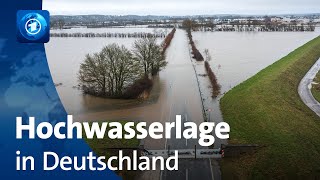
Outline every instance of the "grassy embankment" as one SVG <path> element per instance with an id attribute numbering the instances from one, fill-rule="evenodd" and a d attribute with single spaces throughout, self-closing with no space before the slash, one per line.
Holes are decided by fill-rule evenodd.
<path id="1" fill-rule="evenodd" d="M 109 148 L 137 148 L 139 145 L 139 140 L 135 138 L 131 139 L 109 139 L 106 133 L 104 138 L 102 139 L 97 139 L 96 137 L 92 139 L 85 139 L 85 140 L 90 147 L 97 156 L 106 156 L 106 160 L 107 159 L 111 156 L 118 156 L 118 150 L 106 149 Z M 128 179 L 128 180 L 136 176 L 138 172 L 139 171 L 121 171 L 117 172 L 124 180 Z M 125 123 L 128 123 L 125 121 L 121 121 L 122 126 L 124 127 Z M 117 168 L 117 162 L 113 162 L 113 166 Z M 110 129 L 108 125 L 106 132 Z M 100 128 L 102 122 L 99 122 Z M 124 150 L 124 155 L 129 155 L 125 153 L 125 151 Z M 91 127 L 92 123 L 90 123 Z M 107 121 L 110 122 L 112 121 Z M 124 135 L 124 130 L 123 133 Z"/>
<path id="2" fill-rule="evenodd" d="M 229 123 L 231 127 L 230 139 L 229 144 L 251 143 L 265 146 L 253 155 L 243 155 L 242 157 L 231 159 L 226 158 L 222 160 L 222 173 L 224 179 L 300 179 L 305 178 L 310 179 L 317 175 L 319 178 L 320 170 L 320 118 L 307 107 L 301 100 L 297 92 L 297 88 L 300 81 L 307 72 L 320 56 L 320 37 L 318 37 L 292 52 L 286 56 L 263 70 L 251 78 L 237 86 L 227 93 L 221 100 L 221 107 L 225 121 Z"/>

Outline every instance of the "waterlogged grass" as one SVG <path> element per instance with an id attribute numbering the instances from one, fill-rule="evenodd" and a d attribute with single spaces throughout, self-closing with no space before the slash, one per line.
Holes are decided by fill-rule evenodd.
<path id="1" fill-rule="evenodd" d="M 103 139 L 99 139 L 95 137 L 92 139 L 85 139 L 86 142 L 97 156 L 105 156 L 107 161 L 110 156 L 118 156 L 118 149 L 109 149 L 112 148 L 137 148 L 139 145 L 139 140 L 135 138 L 131 139 L 109 139 L 107 133 L 110 128 L 108 125 L 106 132 L 106 133 Z M 124 171 L 118 171 L 117 173 L 122 176 L 123 179 L 128 179 L 128 180 L 136 176 L 138 172 L 134 171 L 128 171 L 122 170 Z M 113 161 L 112 165 L 115 167 L 119 166 L 118 165 L 118 161 Z M 122 126 L 123 128 L 126 122 L 127 124 L 127 121 L 121 121 Z M 101 127 L 102 122 L 103 121 L 99 122 L 99 126 Z M 113 122 L 111 121 L 104 121 L 107 122 Z M 92 124 L 93 123 L 90 123 L 90 128 Z M 123 130 L 123 136 L 124 134 L 125 130 L 124 132 Z M 124 153 L 124 155 L 128 155 L 126 154 Z"/>
<path id="2" fill-rule="evenodd" d="M 317 83 L 315 84 L 313 84 L 311 90 L 312 93 L 315 99 L 319 102 L 320 102 L 320 72 L 318 72 L 314 80 L 314 83 Z"/>
<path id="3" fill-rule="evenodd" d="M 253 155 L 244 155 L 238 158 L 231 159 L 226 158 L 222 160 L 222 173 L 224 179 L 301 179 L 303 178 L 310 179 L 320 175 L 320 118 L 307 107 L 301 100 L 297 92 L 298 84 L 303 77 L 320 56 L 320 37 L 318 37 L 292 52 L 288 55 L 263 70 L 251 78 L 237 86 L 227 93 L 221 100 L 221 107 L 224 119 L 231 126 L 230 139 L 229 143 L 234 144 L 244 143 L 253 144 L 257 144 L 264 146 L 258 152 Z"/>

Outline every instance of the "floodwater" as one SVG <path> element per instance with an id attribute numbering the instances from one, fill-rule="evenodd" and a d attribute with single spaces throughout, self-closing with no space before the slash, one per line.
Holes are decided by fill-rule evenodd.
<path id="1" fill-rule="evenodd" d="M 144 27 L 138 26 L 140 27 L 126 27 L 102 28 L 87 28 L 83 27 L 67 29 L 53 29 L 49 31 L 52 33 L 93 33 L 91 32 L 96 33 L 142 33 L 140 32 L 148 33 L 153 33 L 157 32 L 158 33 L 162 32 L 167 34 L 170 29 L 164 28 L 150 28 Z"/>
<path id="2" fill-rule="evenodd" d="M 69 114 L 79 114 L 111 109 L 120 108 L 128 105 L 125 105 L 134 103 L 133 100 L 124 100 L 106 99 L 95 97 L 88 95 L 83 95 L 81 91 L 76 88 L 79 83 L 77 79 L 80 63 L 84 61 L 85 55 L 95 53 L 101 51 L 103 47 L 109 44 L 116 43 L 120 45 L 123 45 L 129 49 L 132 49 L 132 46 L 136 38 L 61 38 L 51 37 L 50 42 L 45 45 L 47 57 L 51 73 L 55 84 L 61 84 L 56 87 L 63 104 Z M 97 28 L 93 29 L 81 28 L 74 28 L 72 29 L 53 30 L 50 32 L 60 32 L 69 33 L 82 32 L 80 33 L 91 32 L 97 33 L 108 32 L 131 33 L 138 32 L 151 32 L 158 31 L 166 32 L 169 30 L 163 29 L 154 30 L 153 28 Z M 160 43 L 163 39 L 159 37 L 158 42 Z"/>
<path id="3" fill-rule="evenodd" d="M 169 98 L 172 86 L 176 87 L 175 91 L 179 92 L 175 96 L 192 97 L 197 97 L 200 95 L 187 90 L 192 86 L 196 86 L 197 79 L 189 79 L 188 83 L 173 80 L 180 75 L 187 77 L 191 74 L 196 74 L 191 67 L 194 66 L 198 74 L 204 74 L 203 62 L 195 62 L 184 64 L 191 59 L 184 56 L 190 56 L 190 51 L 186 48 L 179 48 L 184 45 L 186 36 L 184 30 L 178 30 L 173 40 L 174 45 L 170 46 L 167 53 L 168 66 L 156 77 L 155 82 L 154 94 L 159 97 L 150 102 L 142 102 L 137 106 L 127 106 L 136 100 L 126 100 L 104 99 L 82 94 L 75 86 L 77 86 L 77 74 L 80 64 L 87 53 L 92 53 L 100 51 L 104 45 L 115 43 L 131 48 L 135 38 L 51 38 L 49 43 L 46 46 L 47 57 L 53 79 L 56 84 L 61 83 L 63 85 L 57 86 L 57 90 L 64 105 L 69 114 L 77 115 L 80 120 L 123 119 L 149 120 L 161 115 L 159 110 L 163 105 L 170 106 Z M 210 63 L 216 75 L 221 86 L 221 92 L 223 93 L 252 76 L 261 70 L 287 54 L 296 48 L 319 35 L 319 28 L 314 32 L 193 32 L 193 38 L 199 50 L 203 53 L 204 49 L 208 49 L 212 58 Z M 223 121 L 219 109 L 219 100 L 221 96 L 215 99 L 211 99 L 208 77 L 198 76 L 201 93 L 208 120 L 218 122 Z M 95 29 L 77 28 L 72 29 L 53 30 L 53 32 L 108 32 L 155 32 L 154 28 L 99 28 Z M 192 103 L 194 107 L 199 104 L 188 100 L 184 103 Z M 158 31 L 165 31 L 170 32 L 170 30 L 159 29 Z M 182 69 L 189 69 L 183 72 Z M 159 38 L 159 43 L 163 40 Z"/>
<path id="4" fill-rule="evenodd" d="M 175 115 L 181 115 L 183 122 L 194 122 L 199 125 L 204 120 L 203 109 L 207 120 L 217 122 L 223 121 L 219 107 L 219 100 L 221 96 L 215 99 L 211 98 L 208 77 L 198 76 L 205 73 L 203 62 L 197 62 L 191 59 L 190 48 L 185 31 L 178 29 L 166 53 L 167 67 L 159 73 L 159 76 L 155 77 L 155 84 L 152 94 L 158 96 L 155 101 L 150 102 L 146 101 L 137 106 L 127 107 L 133 100 L 114 100 L 98 98 L 83 94 L 77 89 L 72 87 L 77 85 L 77 74 L 80 64 L 87 53 L 99 52 L 104 45 L 115 42 L 130 48 L 135 39 L 131 38 L 52 38 L 46 46 L 47 56 L 52 76 L 55 83 L 62 83 L 57 89 L 61 99 L 69 114 L 75 115 L 75 120 L 81 121 L 96 120 L 128 120 L 165 123 L 175 121 Z M 258 72 L 306 42 L 317 36 L 319 32 L 249 32 L 194 32 L 193 37 L 198 49 L 202 52 L 207 48 L 212 56 L 210 63 L 220 83 L 222 92 L 225 92 Z M 159 175 L 165 179 L 191 179 L 195 177 L 203 179 L 212 179 L 212 175 L 219 180 L 219 171 L 212 173 L 212 169 L 219 169 L 218 165 L 211 168 L 209 160 L 187 161 L 181 160 L 179 166 L 181 167 L 178 172 L 145 172 L 140 179 L 159 179 Z M 163 138 L 158 140 L 146 138 L 144 144 L 147 149 L 166 149 L 170 147 L 176 149 L 192 149 L 196 144 L 199 148 L 197 140 L 176 139 L 174 130 L 171 135 L 173 138 L 167 140 Z M 225 142 L 216 141 L 215 148 Z M 186 173 L 189 168 L 191 173 Z"/>
<path id="5" fill-rule="evenodd" d="M 212 58 L 210 64 L 216 75 L 221 86 L 221 93 L 225 92 L 247 79 L 266 67 L 312 39 L 320 35 L 320 30 L 319 28 L 314 32 L 193 32 L 193 39 L 201 53 L 205 56 L 204 50 L 208 49 Z"/>
<path id="6" fill-rule="evenodd" d="M 211 98 L 211 86 L 208 77 L 199 76 L 201 94 L 203 101 L 207 118 L 210 121 L 219 122 L 223 121 L 220 109 L 219 102 L 224 93 L 257 73 L 286 55 L 295 49 L 316 37 L 320 35 L 320 29 L 318 28 L 313 32 L 193 32 L 193 39 L 197 47 L 205 58 L 205 49 L 208 49 L 211 57 L 210 65 L 217 77 L 218 82 L 221 86 L 221 95 L 216 98 Z M 194 62 L 198 74 L 205 74 L 204 66 L 202 62 Z M 216 144 L 218 145 L 222 142 Z"/>

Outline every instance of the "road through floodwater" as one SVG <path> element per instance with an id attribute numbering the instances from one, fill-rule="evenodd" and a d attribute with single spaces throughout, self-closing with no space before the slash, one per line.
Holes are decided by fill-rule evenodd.
<path id="1" fill-rule="evenodd" d="M 167 60 L 169 63 L 164 72 L 169 82 L 169 94 L 167 99 L 168 105 L 165 109 L 165 114 L 168 116 L 163 120 L 170 122 L 174 122 L 176 118 L 176 115 L 181 115 L 182 119 L 182 123 L 190 121 L 190 122 L 194 122 L 198 125 L 202 122 L 204 122 L 203 113 L 200 94 L 195 72 L 192 64 L 190 60 L 189 43 L 185 31 L 178 29 L 167 52 Z M 213 176 L 210 161 L 209 159 L 179 159 L 179 171 L 165 171 L 161 173 L 162 180 L 193 179 L 211 180 Z M 183 138 L 177 140 L 175 137 L 176 132 L 171 132 L 171 139 L 168 139 L 165 143 L 165 149 L 169 148 L 172 149 L 193 149 L 195 145 L 199 148 L 201 148 L 196 139 L 192 140 L 187 140 Z"/>
<path id="2" fill-rule="evenodd" d="M 149 123 L 158 121 L 162 123 L 175 121 L 176 114 L 182 115 L 182 122 L 192 121 L 198 124 L 204 121 L 202 111 L 201 99 L 193 64 L 199 74 L 204 73 L 203 62 L 190 61 L 190 51 L 185 31 L 178 29 L 167 51 L 168 66 L 155 78 L 155 89 L 159 88 L 158 99 L 153 103 L 124 108 L 113 108 L 113 104 L 129 102 L 120 100 L 109 100 L 82 95 L 80 91 L 71 87 L 76 85 L 76 75 L 79 65 L 85 54 L 99 51 L 105 45 L 114 42 L 128 46 L 136 39 L 106 38 L 83 39 L 69 38 L 51 38 L 51 42 L 46 45 L 47 56 L 54 83 L 64 82 L 57 89 L 61 99 L 69 114 L 73 114 L 78 121 L 117 120 L 144 121 Z M 263 68 L 271 64 L 297 47 L 319 35 L 315 32 L 288 32 L 274 33 L 260 32 L 256 34 L 226 32 L 199 32 L 193 33 L 194 40 L 201 52 L 208 48 L 213 58 L 210 63 L 217 76 L 219 82 L 222 86 L 223 93 L 253 75 Z M 212 175 L 219 180 L 219 172 L 218 167 L 211 168 L 211 163 L 207 158 L 199 160 L 179 160 L 179 171 L 173 172 L 165 171 L 161 172 L 145 172 L 141 179 L 189 179 L 212 179 Z M 197 140 L 187 140 L 183 139 L 157 140 L 146 138 L 144 147 L 151 149 L 191 149 L 198 145 Z M 222 118 L 221 114 L 216 110 L 219 106 L 219 98 L 213 100 L 210 96 L 210 90 L 207 77 L 199 77 L 201 89 L 208 89 L 202 93 L 206 107 L 212 108 L 210 121 L 221 122 Z"/>

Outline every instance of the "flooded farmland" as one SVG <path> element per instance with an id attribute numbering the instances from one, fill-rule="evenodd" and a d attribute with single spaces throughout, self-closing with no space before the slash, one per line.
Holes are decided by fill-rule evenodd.
<path id="1" fill-rule="evenodd" d="M 73 114 L 78 114 L 111 109 L 114 109 L 117 104 L 120 106 L 126 106 L 126 104 L 131 104 L 134 100 L 124 100 L 106 99 L 85 95 L 77 88 L 78 82 L 77 77 L 80 64 L 84 59 L 86 54 L 90 54 L 98 52 L 105 46 L 109 44 L 116 43 L 131 49 L 136 38 L 114 38 L 116 37 L 108 38 L 58 38 L 52 37 L 46 46 L 46 52 L 51 73 L 60 97 L 68 113 Z M 152 33 L 156 31 L 159 32 L 167 32 L 167 29 L 139 28 L 97 28 L 93 29 L 81 28 L 74 28 L 72 29 L 52 30 L 51 33 L 86 33 L 90 32 L 99 33 L 138 33 L 145 32 Z M 158 42 L 161 43 L 164 38 L 158 38 Z"/>
<path id="2" fill-rule="evenodd" d="M 211 67 L 213 68 L 221 86 L 221 92 L 223 93 L 229 90 L 236 85 L 247 79 L 266 67 L 305 43 L 319 35 L 320 35 L 320 30 L 319 28 L 314 32 L 193 32 L 193 38 L 200 52 L 204 54 L 204 50 L 208 49 L 212 58 L 210 62 Z"/>
<path id="3" fill-rule="evenodd" d="M 126 119 L 129 117 L 135 119 L 144 120 L 159 116 L 159 108 L 165 104 L 169 106 L 167 100 L 170 90 L 174 83 L 179 84 L 173 80 L 175 75 L 174 72 L 178 73 L 180 69 L 192 67 L 190 60 L 190 52 L 187 48 L 169 47 L 170 53 L 167 57 L 168 65 L 155 80 L 154 94 L 159 97 L 150 102 L 133 103 L 137 100 L 127 100 L 105 99 L 84 95 L 76 88 L 77 84 L 77 74 L 80 64 L 87 53 L 92 53 L 100 51 L 103 46 L 112 43 L 116 43 L 130 48 L 136 38 L 51 38 L 50 41 L 46 46 L 46 50 L 48 61 L 54 82 L 58 84 L 57 90 L 63 103 L 69 114 L 76 114 L 83 119 Z M 240 83 L 301 45 L 319 35 L 319 28 L 314 32 L 193 32 L 193 38 L 197 46 L 201 53 L 206 49 L 208 49 L 212 58 L 210 64 L 217 76 L 218 81 L 221 86 L 221 92 L 223 93 Z M 222 120 L 218 111 L 214 111 L 218 106 L 219 96 L 216 100 L 211 98 L 209 84 L 206 77 L 198 76 L 200 83 L 201 89 L 204 89 L 201 97 L 204 101 L 206 110 L 210 109 L 207 118 L 218 121 Z M 167 31 L 164 29 L 142 28 L 98 28 L 94 29 L 78 28 L 73 29 L 53 30 L 55 32 L 73 33 L 78 32 L 92 32 L 96 33 L 107 32 L 144 32 Z M 177 89 L 177 91 L 183 93 L 185 97 L 189 97 L 200 96 L 196 93 L 186 94 L 185 89 L 191 86 L 197 86 L 195 77 L 190 84 L 185 84 Z M 187 43 L 185 31 L 180 29 L 172 40 Z M 198 75 L 204 73 L 203 63 L 192 61 Z M 190 68 L 187 73 L 196 73 Z M 138 106 L 127 106 L 127 104 L 135 104 Z M 164 39 L 158 38 L 159 43 Z M 177 54 L 177 57 L 172 54 Z"/>
<path id="4" fill-rule="evenodd" d="M 85 54 L 99 51 L 104 46 L 111 43 L 116 43 L 130 48 L 136 38 L 52 38 L 46 46 L 47 57 L 53 79 L 56 84 L 62 83 L 56 88 L 68 113 L 75 115 L 76 121 L 115 120 L 127 120 L 134 121 L 159 122 L 163 124 L 167 122 L 175 122 L 175 115 L 181 115 L 183 122 L 194 122 L 198 125 L 205 120 L 217 122 L 223 121 L 219 106 L 221 95 L 214 99 L 211 96 L 210 84 L 207 76 L 202 76 L 205 72 L 203 62 L 196 62 L 191 57 L 186 31 L 178 29 L 175 34 L 171 44 L 166 52 L 167 65 L 154 80 L 154 85 L 151 98 L 145 101 L 137 103 L 137 100 L 126 100 L 106 99 L 84 95 L 77 88 L 77 72 Z M 287 54 L 296 48 L 317 36 L 319 31 L 315 32 L 216 32 L 193 32 L 193 39 L 201 54 L 207 48 L 212 58 L 210 64 L 221 86 L 222 94 Z M 184 149 L 192 149 L 195 145 L 199 147 L 197 140 L 177 139 L 173 138 L 168 140 L 163 138 L 157 140 L 147 137 L 144 142 L 144 148 L 149 149 L 165 149 L 169 148 Z M 194 169 L 194 177 L 198 174 L 209 175 L 211 162 L 207 160 L 201 161 L 181 161 L 182 171 L 175 174 L 164 171 L 162 176 L 166 179 L 179 175 L 183 178 L 184 168 Z M 160 173 L 145 173 L 146 179 L 159 179 Z M 213 168 L 215 177 L 220 177 L 218 163 L 214 163 Z M 226 142 L 216 138 L 215 149 Z M 164 39 L 158 39 L 159 43 Z"/>
<path id="5" fill-rule="evenodd" d="M 211 85 L 207 76 L 199 76 L 206 73 L 202 62 L 193 62 L 197 72 L 201 91 L 201 95 L 205 110 L 206 118 L 208 121 L 221 122 L 223 120 L 219 105 L 220 98 L 229 90 L 257 73 L 261 70 L 275 62 L 295 49 L 316 37 L 320 35 L 320 30 L 319 28 L 312 32 L 193 32 L 193 38 L 196 45 L 200 52 L 205 56 L 204 50 L 207 49 L 211 57 L 210 64 L 214 72 L 221 87 L 221 94 L 216 98 L 211 98 Z"/>

